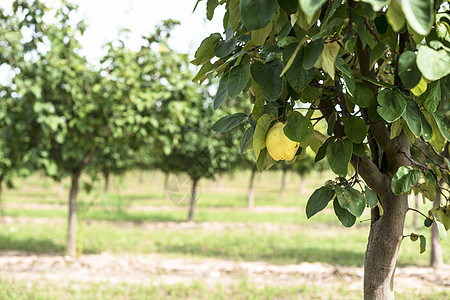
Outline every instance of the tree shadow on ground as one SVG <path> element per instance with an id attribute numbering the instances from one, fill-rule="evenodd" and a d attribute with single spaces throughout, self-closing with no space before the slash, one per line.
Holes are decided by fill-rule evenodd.
<path id="1" fill-rule="evenodd" d="M 237 248 L 233 247 L 211 248 L 206 247 L 200 244 L 196 245 L 190 245 L 175 244 L 164 246 L 164 252 L 169 253 L 181 253 L 199 256 L 220 257 L 222 258 L 246 261 L 263 261 L 268 263 L 281 264 L 296 264 L 304 262 L 314 263 L 315 262 L 325 263 L 336 266 L 363 266 L 364 262 L 364 252 L 360 252 L 349 250 L 323 249 L 319 248 L 274 248 L 267 251 L 250 252 L 245 250 L 241 251 Z"/>
<path id="2" fill-rule="evenodd" d="M 27 238 L 23 239 L 13 238 L 9 236 L 4 236 L 0 235 L 0 250 L 7 251 L 17 251 L 30 252 L 40 254 L 47 254 L 51 253 L 60 254 L 64 253 L 65 246 L 61 244 L 57 244 L 52 241 L 48 239 L 31 238 Z"/>
<path id="3" fill-rule="evenodd" d="M 48 239 L 37 238 L 33 238 L 19 239 L 0 235 L 0 251 L 17 251 L 38 254 L 53 254 L 64 255 L 66 250 L 66 246 L 64 244 L 56 243 Z M 87 248 L 83 248 L 83 254 L 97 254 L 100 252 L 98 250 Z"/>

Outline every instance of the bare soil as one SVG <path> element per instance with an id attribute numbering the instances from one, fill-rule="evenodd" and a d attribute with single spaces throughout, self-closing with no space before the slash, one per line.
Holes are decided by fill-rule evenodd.
<path id="1" fill-rule="evenodd" d="M 69 284 L 73 282 L 103 282 L 114 284 L 125 282 L 131 284 L 171 284 L 180 283 L 187 284 L 194 281 L 199 281 L 212 285 L 218 284 L 225 285 L 244 279 L 262 286 L 269 285 L 293 286 L 301 284 L 317 285 L 325 288 L 333 286 L 343 286 L 352 290 L 358 290 L 362 288 L 363 271 L 362 267 L 338 267 L 321 263 L 305 263 L 289 265 L 276 265 L 263 262 L 240 262 L 216 259 L 191 257 L 172 257 L 158 254 L 114 255 L 107 253 L 103 253 L 99 255 L 84 255 L 77 259 L 56 255 L 39 255 L 16 252 L 0 252 L 0 279 L 16 279 L 43 282 L 53 281 L 59 285 Z M 414 267 L 404 267 L 396 269 L 396 290 L 400 292 L 407 289 L 430 290 L 450 290 L 450 265 L 446 265 L 438 270 L 432 268 Z"/>

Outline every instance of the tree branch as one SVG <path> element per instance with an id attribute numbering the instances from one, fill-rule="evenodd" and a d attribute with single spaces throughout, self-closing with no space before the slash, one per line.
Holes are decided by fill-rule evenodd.
<path id="1" fill-rule="evenodd" d="M 374 163 L 367 155 L 360 157 L 353 155 L 351 160 L 352 166 L 358 166 L 359 171 L 359 175 L 363 178 L 366 183 L 373 191 L 379 195 L 386 193 L 386 186 L 390 187 L 390 180 L 388 176 L 380 171 L 378 167 Z"/>

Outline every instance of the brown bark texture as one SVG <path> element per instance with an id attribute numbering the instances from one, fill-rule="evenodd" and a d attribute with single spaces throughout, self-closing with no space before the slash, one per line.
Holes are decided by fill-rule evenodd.
<path id="1" fill-rule="evenodd" d="M 79 188 L 79 182 L 80 172 L 73 172 L 71 175 L 71 186 L 69 196 L 69 209 L 68 220 L 67 243 L 67 247 L 66 251 L 68 255 L 72 257 L 76 257 L 76 247 L 77 225 L 77 196 Z"/>

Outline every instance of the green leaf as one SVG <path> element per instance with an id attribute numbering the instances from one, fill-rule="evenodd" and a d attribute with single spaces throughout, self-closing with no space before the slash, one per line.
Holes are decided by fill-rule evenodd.
<path id="1" fill-rule="evenodd" d="M 271 122 L 272 122 L 273 118 L 272 116 L 265 114 L 258 119 L 253 137 L 253 148 L 255 155 L 257 161 L 261 151 L 265 146 L 265 137 Z"/>
<path id="2" fill-rule="evenodd" d="M 303 68 L 306 70 L 310 69 L 313 67 L 320 56 L 324 48 L 324 40 L 322 39 L 317 39 L 319 40 L 312 41 L 305 46 L 304 51 L 303 64 Z"/>
<path id="3" fill-rule="evenodd" d="M 213 17 L 215 8 L 218 6 L 218 0 L 208 0 L 207 3 L 207 19 L 211 21 Z"/>
<path id="4" fill-rule="evenodd" d="M 332 187 L 328 186 L 323 186 L 318 189 L 315 190 L 308 200 L 306 208 L 306 214 L 308 219 L 312 217 L 314 215 L 323 210 L 328 204 L 330 200 L 334 197 L 335 193 L 335 192 Z"/>
<path id="5" fill-rule="evenodd" d="M 419 236 L 420 242 L 420 254 L 424 253 L 426 250 L 426 240 L 425 236 L 421 235 Z"/>
<path id="6" fill-rule="evenodd" d="M 325 44 L 323 50 L 321 54 L 317 60 L 314 66 L 317 68 L 322 68 L 325 72 L 329 74 L 332 80 L 333 79 L 334 81 L 335 69 L 335 62 L 340 49 L 340 45 L 336 42 L 331 43 Z"/>
<path id="7" fill-rule="evenodd" d="M 303 89 L 301 97 L 305 102 L 312 103 L 319 99 L 320 94 L 320 90 L 317 88 L 312 87 L 308 85 Z"/>
<path id="8" fill-rule="evenodd" d="M 252 30 L 251 34 L 251 38 L 255 45 L 258 46 L 262 46 L 265 42 L 265 41 L 272 31 L 273 27 L 273 22 L 269 22 L 265 27 L 259 29 L 253 30 Z"/>
<path id="9" fill-rule="evenodd" d="M 352 116 L 346 120 L 344 126 L 344 131 L 346 135 L 353 143 L 357 143 L 358 144 L 363 142 L 367 134 L 367 127 L 365 121 L 360 118 L 361 117 Z"/>
<path id="10" fill-rule="evenodd" d="M 402 53 L 399 59 L 398 64 L 398 73 L 404 86 L 409 89 L 414 88 L 420 81 L 422 75 L 417 66 L 416 61 L 416 54 L 411 51 L 407 51 Z"/>
<path id="11" fill-rule="evenodd" d="M 434 113 L 437 109 L 440 103 L 441 99 L 441 88 L 440 81 L 435 81 L 430 84 L 429 84 L 427 89 L 420 97 L 420 98 L 425 109 L 428 113 Z"/>
<path id="12" fill-rule="evenodd" d="M 253 137 L 255 130 L 253 127 L 249 127 L 244 133 L 241 142 L 241 156 L 244 153 Z"/>
<path id="13" fill-rule="evenodd" d="M 392 178 L 391 187 L 392 190 L 395 195 L 400 195 L 409 192 L 418 182 L 420 174 L 420 171 L 405 166 L 401 166 L 396 172 Z"/>
<path id="14" fill-rule="evenodd" d="M 341 207 L 340 207 L 339 203 L 337 199 L 336 199 L 333 201 L 333 205 L 335 213 L 341 223 L 346 227 L 351 227 L 354 225 L 356 221 L 356 217 L 353 215 L 347 210 Z"/>
<path id="15" fill-rule="evenodd" d="M 422 119 L 420 110 L 418 106 L 414 101 L 410 100 L 407 101 L 407 106 L 405 112 L 402 117 L 406 122 L 411 131 L 414 135 L 417 138 L 421 136 L 422 132 Z"/>
<path id="16" fill-rule="evenodd" d="M 339 139 L 334 141 L 330 141 L 326 149 L 326 155 L 330 166 L 334 173 L 340 176 L 345 177 L 347 174 L 348 165 L 350 161 L 352 155 L 353 149 L 353 143 L 349 139 L 339 140 Z"/>
<path id="17" fill-rule="evenodd" d="M 244 25 L 249 31 L 262 28 L 266 26 L 272 19 L 277 11 L 278 7 L 276 0 L 240 0 L 240 13 L 242 21 Z"/>
<path id="18" fill-rule="evenodd" d="M 378 59 L 382 58 L 384 56 L 385 52 L 389 47 L 387 43 L 383 42 L 380 42 L 375 46 L 370 55 L 370 68 L 372 68 Z"/>
<path id="19" fill-rule="evenodd" d="M 396 91 L 386 89 L 381 91 L 378 95 L 377 100 L 381 107 L 376 108 L 378 113 L 385 121 L 392 123 L 393 122 L 402 116 L 406 109 L 407 104 L 406 100 L 402 95 L 402 94 Z"/>
<path id="20" fill-rule="evenodd" d="M 226 98 L 227 96 L 227 84 L 228 80 L 229 72 L 225 72 L 227 73 L 224 73 L 219 82 L 219 84 L 214 100 L 213 105 L 213 109 L 216 110 L 220 107 Z"/>
<path id="21" fill-rule="evenodd" d="M 278 0 L 278 2 L 280 6 L 288 15 L 295 14 L 297 11 L 298 4 L 298 0 Z"/>
<path id="22" fill-rule="evenodd" d="M 306 15 L 311 16 L 327 1 L 325 0 L 299 0 L 299 3 L 302 10 Z"/>
<path id="23" fill-rule="evenodd" d="M 233 31 L 236 31 L 238 28 L 240 20 L 240 7 L 239 9 L 240 4 L 240 0 L 230 0 L 229 3 L 229 19 L 228 23 L 230 27 L 231 27 Z"/>
<path id="24" fill-rule="evenodd" d="M 447 141 L 450 141 L 450 135 L 449 135 L 447 126 L 443 119 L 445 118 L 436 112 L 432 114 L 432 115 L 439 129 L 439 130 L 443 136 Z"/>
<path id="25" fill-rule="evenodd" d="M 234 37 L 231 38 L 231 39 L 217 43 L 214 49 L 215 56 L 219 57 L 220 58 L 225 57 L 232 53 L 232 52 L 235 48 L 237 41 L 238 40 Z"/>
<path id="26" fill-rule="evenodd" d="M 268 153 L 266 148 L 263 149 L 262 148 L 259 154 L 256 158 L 256 166 L 258 171 L 261 172 L 265 170 L 267 163 L 266 165 L 267 159 L 266 161 L 266 156 Z"/>
<path id="27" fill-rule="evenodd" d="M 276 59 L 276 60 L 264 64 L 258 61 L 254 63 L 251 67 L 251 73 L 252 77 L 259 87 L 266 100 L 271 101 L 277 100 L 282 93 L 283 85 L 283 79 L 280 75 L 283 68 L 283 64 L 280 60 Z"/>
<path id="28" fill-rule="evenodd" d="M 221 34 L 219 33 L 213 33 L 208 37 L 203 40 L 201 44 L 197 50 L 195 54 L 195 59 L 191 62 L 195 65 L 198 66 L 210 61 L 210 59 L 214 57 L 214 51 L 215 45 L 219 42 L 221 38 Z"/>
<path id="29" fill-rule="evenodd" d="M 303 10 L 299 8 L 296 14 L 291 17 L 292 18 L 291 20 L 295 21 L 298 26 L 305 31 L 308 31 L 317 21 L 320 16 L 321 11 L 320 9 L 316 11 L 316 13 L 310 16 L 306 15 L 303 11 Z M 295 16 L 297 17 L 296 20 L 295 20 Z"/>
<path id="30" fill-rule="evenodd" d="M 374 11 L 380 11 L 383 7 L 389 3 L 389 0 L 362 0 L 362 2 L 370 3 L 368 4 L 372 5 L 372 7 Z"/>
<path id="31" fill-rule="evenodd" d="M 293 111 L 287 118 L 287 123 L 283 129 L 284 133 L 287 137 L 293 141 L 298 142 L 302 142 L 308 139 L 312 136 L 314 132 L 314 128 L 310 120 L 297 111 Z"/>
<path id="32" fill-rule="evenodd" d="M 331 136 L 326 140 L 322 146 L 320 146 L 317 152 L 315 159 L 315 163 L 325 158 L 326 154 L 327 146 L 328 146 L 330 142 L 334 141 L 336 138 L 335 136 Z"/>
<path id="33" fill-rule="evenodd" d="M 437 51 L 425 45 L 421 45 L 418 49 L 417 58 L 417 64 L 418 68 L 425 78 L 431 81 L 434 81 L 444 77 L 450 73 L 450 53 L 444 49 L 439 50 Z"/>
<path id="34" fill-rule="evenodd" d="M 376 193 L 366 186 L 365 187 L 365 194 L 366 200 L 368 207 L 374 207 L 378 205 L 378 197 Z"/>
<path id="35" fill-rule="evenodd" d="M 364 144 L 360 143 L 353 143 L 353 154 L 360 157 L 364 156 L 365 152 L 365 148 Z"/>
<path id="36" fill-rule="evenodd" d="M 345 83 L 346 89 L 350 95 L 350 96 L 354 97 L 354 92 L 356 87 L 355 82 L 353 77 L 353 73 L 350 67 L 347 63 L 342 57 L 338 57 L 336 60 L 335 65 L 338 70 L 342 72 L 343 78 Z"/>
<path id="37" fill-rule="evenodd" d="M 398 1 L 399 0 L 391 0 L 388 8 L 386 12 L 387 21 L 395 32 L 400 32 L 398 31 L 402 30 L 405 25 L 405 18 L 401 5 Z"/>
<path id="38" fill-rule="evenodd" d="M 243 59 L 240 65 L 235 66 L 229 71 L 229 75 L 227 83 L 227 89 L 228 97 L 232 100 L 241 93 L 247 84 L 249 78 L 250 70 L 250 59 Z"/>
<path id="39" fill-rule="evenodd" d="M 336 197 L 337 197 L 340 207 L 348 210 L 350 213 L 356 217 L 360 217 L 364 210 L 366 205 L 365 200 L 362 194 L 358 191 L 350 187 L 343 188 L 339 186 L 335 186 Z"/>
<path id="40" fill-rule="evenodd" d="M 352 98 L 349 98 L 352 102 L 361 107 L 369 107 L 375 104 L 375 99 L 373 94 L 371 90 L 367 85 L 363 83 L 358 82 L 355 84 L 354 95 Z"/>
<path id="41" fill-rule="evenodd" d="M 286 77 L 289 83 L 294 90 L 298 92 L 298 91 L 302 90 L 305 86 L 309 84 L 314 77 L 316 70 L 314 67 L 306 71 L 303 67 L 303 58 L 304 48 L 302 47 L 295 57 L 290 68 L 286 72 Z M 293 43 L 288 45 L 283 52 L 283 59 L 285 62 L 289 61 L 291 57 L 297 49 L 298 43 Z"/>
<path id="42" fill-rule="evenodd" d="M 334 132 L 334 128 L 337 120 L 336 118 L 336 114 L 337 113 L 333 112 L 328 119 L 327 126 L 327 134 L 330 136 L 332 136 Z"/>
<path id="43" fill-rule="evenodd" d="M 444 225 L 441 221 L 436 218 L 436 214 L 435 216 L 435 222 L 437 226 L 438 231 L 440 239 L 440 240 L 444 240 L 446 238 L 447 234 L 447 232 Z"/>
<path id="44" fill-rule="evenodd" d="M 214 131 L 219 132 L 226 132 L 236 127 L 241 124 L 242 124 L 247 120 L 248 116 L 247 114 L 243 113 L 236 113 L 231 115 L 225 116 L 216 121 L 214 125 L 210 128 Z"/>
<path id="45" fill-rule="evenodd" d="M 421 112 L 421 116 L 422 130 L 423 136 L 425 141 L 429 142 L 432 138 L 432 128 L 431 126 L 422 113 Z"/>
<path id="46" fill-rule="evenodd" d="M 379 34 L 384 34 L 387 32 L 388 28 L 388 23 L 385 15 L 383 14 L 375 18 L 374 21 L 376 28 Z"/>
<path id="47" fill-rule="evenodd" d="M 408 23 L 415 32 L 421 35 L 426 36 L 429 32 L 434 21 L 434 0 L 401 0 L 401 4 L 403 11 Z"/>

